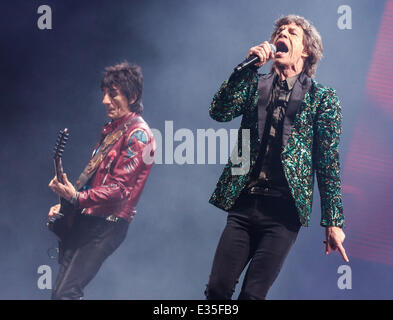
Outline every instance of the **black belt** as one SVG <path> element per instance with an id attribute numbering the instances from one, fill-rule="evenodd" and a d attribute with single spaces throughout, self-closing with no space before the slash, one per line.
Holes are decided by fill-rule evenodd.
<path id="1" fill-rule="evenodd" d="M 81 215 L 85 217 L 92 217 L 96 218 L 105 219 L 106 221 L 115 222 L 126 221 L 126 220 L 117 216 L 113 215 L 114 214 L 105 217 L 99 216 L 89 215 L 83 212 L 86 210 L 84 208 L 81 212 Z"/>
<path id="2" fill-rule="evenodd" d="M 248 189 L 247 192 L 252 195 L 260 195 L 276 197 L 280 197 L 283 195 L 280 191 L 266 187 L 261 187 L 255 186 Z"/>
<path id="3" fill-rule="evenodd" d="M 290 194 L 289 190 L 287 191 L 281 191 L 275 188 L 273 188 L 269 186 L 254 186 L 252 187 L 247 189 L 247 193 L 251 195 L 257 195 L 273 197 L 278 198 L 278 197 L 285 198 L 290 198 Z"/>
<path id="4" fill-rule="evenodd" d="M 125 220 L 121 218 L 114 215 L 111 215 L 105 218 L 106 221 L 115 222 L 125 221 Z"/>

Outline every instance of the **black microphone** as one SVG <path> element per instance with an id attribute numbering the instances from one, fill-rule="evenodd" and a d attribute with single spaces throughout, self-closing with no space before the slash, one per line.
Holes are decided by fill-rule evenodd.
<path id="1" fill-rule="evenodd" d="M 237 73 L 241 72 L 243 70 L 248 67 L 250 67 L 254 65 L 260 61 L 259 57 L 256 55 L 251 55 L 251 56 L 239 64 L 239 65 L 234 68 L 234 72 Z M 269 42 L 272 52 L 273 50 L 273 54 L 275 54 L 277 50 L 275 45 L 270 43 Z"/>

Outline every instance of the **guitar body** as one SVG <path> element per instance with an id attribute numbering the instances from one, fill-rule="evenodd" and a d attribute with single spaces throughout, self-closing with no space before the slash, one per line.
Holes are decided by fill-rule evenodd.
<path id="1" fill-rule="evenodd" d="M 59 202 L 61 203 L 60 212 L 57 216 L 53 218 L 48 220 L 47 225 L 48 229 L 55 234 L 59 241 L 63 241 L 70 232 L 74 224 L 75 218 L 80 212 L 73 207 L 73 206 L 63 199 Z"/>

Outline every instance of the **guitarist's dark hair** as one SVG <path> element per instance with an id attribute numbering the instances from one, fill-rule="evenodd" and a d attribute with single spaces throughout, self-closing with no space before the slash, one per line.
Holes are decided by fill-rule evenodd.
<path id="1" fill-rule="evenodd" d="M 143 86 L 143 77 L 141 67 L 135 64 L 131 64 L 126 61 L 121 63 L 111 66 L 106 67 L 101 81 L 101 90 L 103 91 L 106 89 L 112 89 L 114 86 L 120 89 L 121 93 L 125 95 L 128 100 L 136 99 L 134 103 L 129 105 L 130 112 L 131 111 L 141 115 L 143 112 L 142 96 Z"/>

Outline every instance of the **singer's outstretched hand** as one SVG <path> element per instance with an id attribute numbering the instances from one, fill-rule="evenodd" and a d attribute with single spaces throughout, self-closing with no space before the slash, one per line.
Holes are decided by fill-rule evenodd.
<path id="1" fill-rule="evenodd" d="M 250 48 L 248 54 L 247 58 L 251 56 L 251 55 L 255 55 L 259 56 L 260 61 L 254 65 L 258 67 L 258 68 L 263 66 L 265 64 L 271 59 L 274 58 L 274 54 L 269 43 L 270 42 L 265 41 L 257 46 Z"/>
<path id="2" fill-rule="evenodd" d="M 342 244 L 344 242 L 345 236 L 345 235 L 341 228 L 332 226 L 328 227 L 326 227 L 326 240 L 324 241 L 325 245 L 325 254 L 329 254 L 332 251 L 339 251 L 345 262 L 349 262 L 349 260 L 346 254 L 346 252 Z"/>

